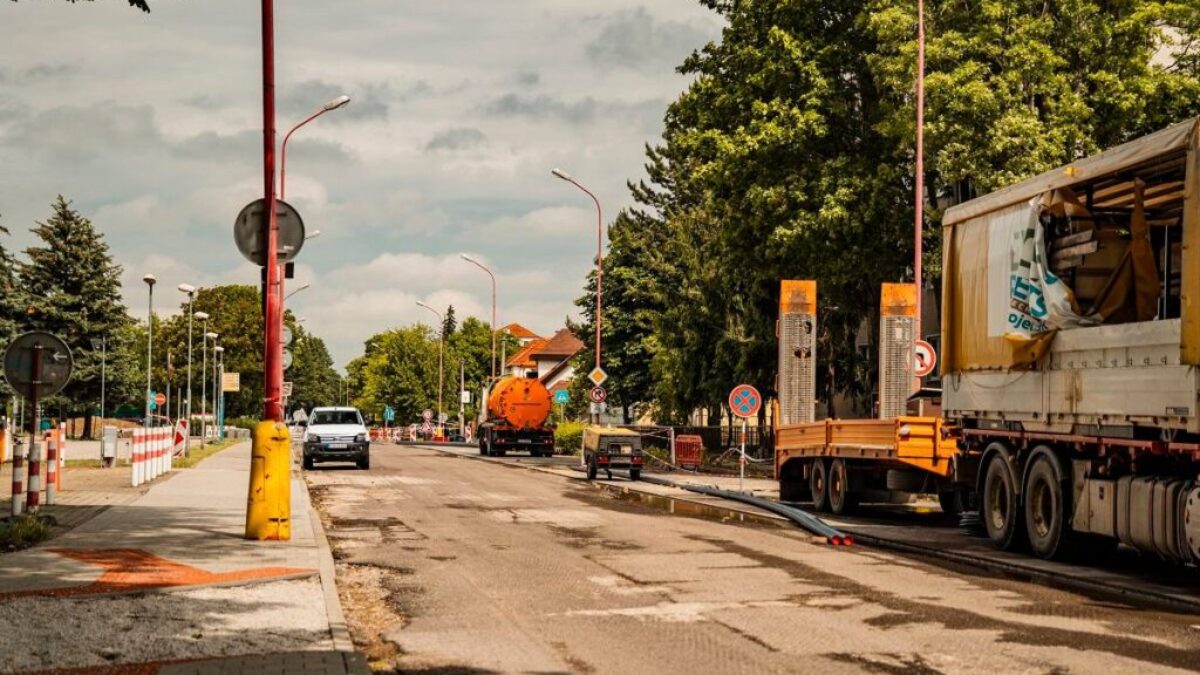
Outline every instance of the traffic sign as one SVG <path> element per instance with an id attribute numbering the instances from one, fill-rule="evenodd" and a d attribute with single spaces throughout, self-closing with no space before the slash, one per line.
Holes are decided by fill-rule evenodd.
<path id="1" fill-rule="evenodd" d="M 762 405 L 762 397 L 756 388 L 747 384 L 741 384 L 734 388 L 729 395 L 729 403 L 732 413 L 738 417 L 747 418 L 757 415 Z"/>
<path id="2" fill-rule="evenodd" d="M 222 392 L 240 392 L 240 372 L 222 372 Z"/>
<path id="3" fill-rule="evenodd" d="M 395 412 L 393 408 L 389 406 L 386 406 L 384 412 L 384 420 L 387 422 L 395 422 Z"/>
<path id="4" fill-rule="evenodd" d="M 281 334 L 281 340 L 283 345 L 290 345 L 294 339 L 294 335 L 292 329 L 288 326 L 284 324 Z"/>
<path id="5" fill-rule="evenodd" d="M 294 383 L 291 381 L 284 381 L 283 384 L 281 394 L 283 398 L 289 398 L 292 396 L 294 389 Z"/>
<path id="6" fill-rule="evenodd" d="M 243 208 L 235 220 L 234 231 L 235 241 L 239 250 L 246 259 L 261 267 L 266 265 L 266 244 L 264 223 L 266 212 L 266 201 L 260 197 Z M 305 228 L 299 213 L 290 205 L 280 200 L 276 200 L 277 209 L 276 220 L 278 227 L 277 243 L 279 263 L 291 262 L 299 253 L 305 239 Z"/>
<path id="7" fill-rule="evenodd" d="M 165 394 L 161 392 L 159 392 L 154 395 L 154 402 L 159 406 L 165 405 L 167 398 Z"/>
<path id="8" fill-rule="evenodd" d="M 916 377 L 923 377 L 932 373 L 936 366 L 937 362 L 937 357 L 936 352 L 931 344 L 924 340 L 916 340 L 914 344 L 914 373 Z"/>
<path id="9" fill-rule="evenodd" d="M 606 390 L 598 386 L 589 390 L 589 398 L 594 403 L 602 403 L 606 401 L 607 395 Z"/>
<path id="10" fill-rule="evenodd" d="M 562 389 L 555 392 L 555 402 L 561 405 L 564 405 L 568 403 L 570 399 L 569 391 L 565 389 Z"/>
<path id="11" fill-rule="evenodd" d="M 292 365 L 294 360 L 294 356 L 293 352 L 289 349 L 285 349 L 283 353 L 283 369 L 285 370 L 289 369 Z"/>
<path id="12" fill-rule="evenodd" d="M 601 367 L 595 367 L 587 376 L 587 377 L 595 387 L 601 387 L 608 378 L 607 374 Z"/>
<path id="13" fill-rule="evenodd" d="M 427 424 L 433 419 L 433 411 L 430 409 L 425 409 L 422 413 L 422 418 Z"/>
<path id="14" fill-rule="evenodd" d="M 606 403 L 600 402 L 592 402 L 590 405 L 590 412 L 593 414 L 600 415 L 605 413 L 607 409 Z"/>
<path id="15" fill-rule="evenodd" d="M 12 388 L 26 398 L 32 398 L 35 382 L 38 396 L 45 397 L 59 392 L 69 381 L 74 366 L 69 349 L 60 338 L 49 333 L 36 331 L 20 335 L 11 342 L 4 354 L 4 377 Z M 34 372 L 35 351 L 39 353 L 40 372 Z"/>

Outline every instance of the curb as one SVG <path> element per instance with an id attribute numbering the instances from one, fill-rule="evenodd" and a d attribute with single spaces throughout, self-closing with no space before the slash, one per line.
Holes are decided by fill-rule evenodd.
<path id="1" fill-rule="evenodd" d="M 366 675 L 369 671 L 364 657 L 356 652 L 347 624 L 336 586 L 336 571 L 331 548 L 319 514 L 313 505 L 307 484 L 302 473 L 293 469 L 293 475 L 298 479 L 318 550 L 318 569 L 333 648 L 343 654 L 347 673 Z"/>

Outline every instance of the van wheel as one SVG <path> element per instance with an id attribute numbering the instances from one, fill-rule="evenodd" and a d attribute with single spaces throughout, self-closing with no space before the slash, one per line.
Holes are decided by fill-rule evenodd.
<path id="1" fill-rule="evenodd" d="M 828 500 L 830 510 L 835 514 L 841 515 L 853 511 L 858 503 L 860 494 L 850 490 L 849 472 L 844 460 L 839 458 L 833 460 L 830 466 L 828 480 Z"/>
<path id="2" fill-rule="evenodd" d="M 828 473 L 828 466 L 825 460 L 819 458 L 813 461 L 810 471 L 810 489 L 812 496 L 814 510 L 820 512 L 827 512 L 829 508 Z"/>
<path id="3" fill-rule="evenodd" d="M 1045 559 L 1059 559 L 1071 556 L 1074 551 L 1074 538 L 1065 517 L 1068 512 L 1067 493 L 1058 463 L 1046 454 L 1040 454 L 1034 461 L 1027 474 L 1024 492 L 1024 514 L 1029 544 L 1034 554 Z"/>
<path id="4" fill-rule="evenodd" d="M 629 476 L 632 481 L 636 481 L 640 480 L 641 473 L 641 469 L 630 469 Z"/>
<path id="5" fill-rule="evenodd" d="M 313 460 L 311 457 L 305 456 L 302 461 L 302 468 L 305 470 L 313 470 L 315 465 Z"/>
<path id="6" fill-rule="evenodd" d="M 1017 480 L 1004 453 L 996 453 L 990 460 L 985 473 L 981 513 L 989 537 L 997 548 L 1008 551 L 1021 549 L 1025 545 L 1026 533 L 1016 490 Z"/>

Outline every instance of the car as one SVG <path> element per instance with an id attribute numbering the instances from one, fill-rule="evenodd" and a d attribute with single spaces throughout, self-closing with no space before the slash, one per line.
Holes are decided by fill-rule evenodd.
<path id="1" fill-rule="evenodd" d="M 354 407 L 316 407 L 309 413 L 303 436 L 303 468 L 310 471 L 318 462 L 354 462 L 360 470 L 370 469 L 370 437 L 360 412 Z"/>

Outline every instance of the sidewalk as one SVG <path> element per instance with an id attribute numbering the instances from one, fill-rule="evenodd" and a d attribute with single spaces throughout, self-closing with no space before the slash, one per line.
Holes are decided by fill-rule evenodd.
<path id="1" fill-rule="evenodd" d="M 297 472 L 292 475 L 292 540 L 288 542 L 251 542 L 243 539 L 249 468 L 250 443 L 242 443 L 209 458 L 195 468 L 173 472 L 131 503 L 112 505 L 99 515 L 40 547 L 0 556 L 0 645 L 0 673 L 83 668 L 97 671 L 140 663 L 139 672 L 193 672 L 197 673 L 282 672 L 346 673 L 356 664 L 345 631 L 330 574 L 321 575 L 322 568 L 333 569 L 326 542 L 314 529 L 307 492 Z"/>

